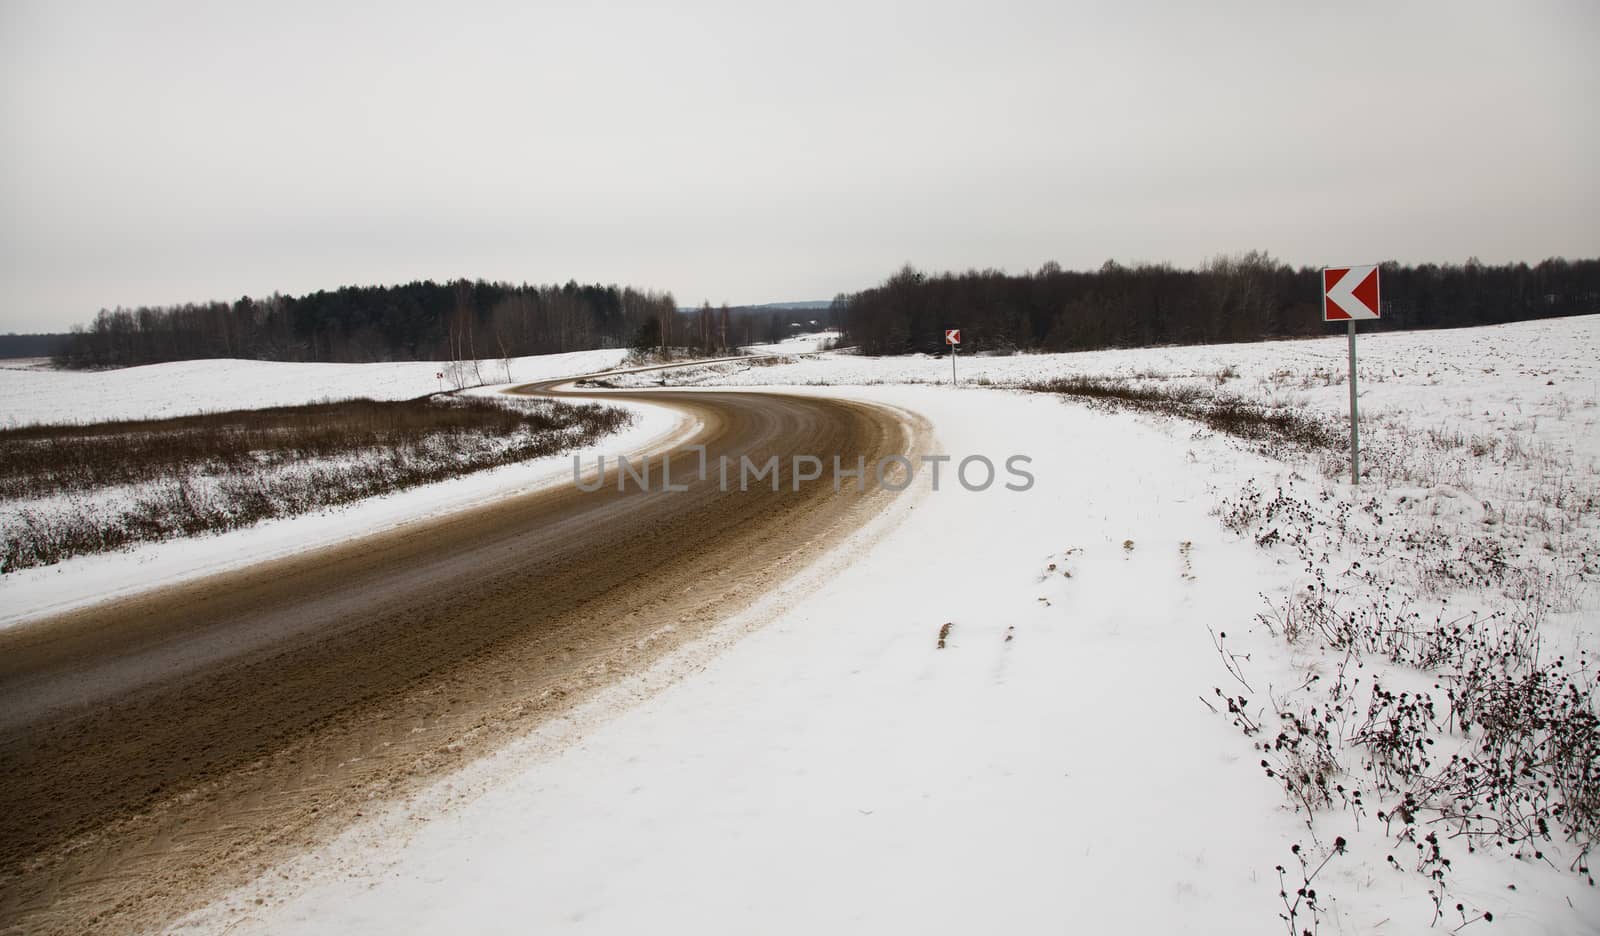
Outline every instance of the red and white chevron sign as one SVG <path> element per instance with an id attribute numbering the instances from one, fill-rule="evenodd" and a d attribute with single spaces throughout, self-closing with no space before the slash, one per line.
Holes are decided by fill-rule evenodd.
<path id="1" fill-rule="evenodd" d="M 1379 288 L 1379 269 L 1377 265 L 1323 269 L 1324 295 L 1324 321 L 1368 320 L 1380 318 Z"/>

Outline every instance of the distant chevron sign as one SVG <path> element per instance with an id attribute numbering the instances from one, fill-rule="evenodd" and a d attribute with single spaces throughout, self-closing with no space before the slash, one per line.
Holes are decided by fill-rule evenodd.
<path id="1" fill-rule="evenodd" d="M 1379 286 L 1379 271 L 1377 265 L 1338 268 L 1325 268 L 1323 272 L 1324 294 L 1324 321 L 1336 321 L 1380 319 Z"/>

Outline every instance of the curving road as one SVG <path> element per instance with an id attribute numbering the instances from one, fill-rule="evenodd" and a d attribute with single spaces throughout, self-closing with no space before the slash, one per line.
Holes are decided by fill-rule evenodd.
<path id="1" fill-rule="evenodd" d="M 864 522 L 891 493 L 835 491 L 826 480 L 790 490 L 789 455 L 868 459 L 919 449 L 926 433 L 899 414 L 865 404 L 767 393 L 683 392 L 569 393 L 553 382 L 518 388 L 525 393 L 632 400 L 675 407 L 699 423 L 698 431 L 671 454 L 673 481 L 690 483 L 686 492 L 617 491 L 613 469 L 603 490 L 585 494 L 569 484 L 333 547 L 0 631 L 0 931 L 58 932 L 155 928 L 287 855 L 337 832 L 375 798 L 400 796 L 554 715 L 617 675 L 638 670 L 751 602 Z M 781 487 L 722 492 L 715 478 L 696 480 L 701 455 L 689 445 L 706 445 L 709 458 L 780 455 Z"/>

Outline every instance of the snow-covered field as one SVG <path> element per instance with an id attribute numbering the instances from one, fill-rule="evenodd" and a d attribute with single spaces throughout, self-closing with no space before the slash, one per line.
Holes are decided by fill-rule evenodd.
<path id="1" fill-rule="evenodd" d="M 0 628 L 105 598 L 135 593 L 291 554 L 461 510 L 559 481 L 572 470 L 569 453 L 522 462 L 309 514 L 265 521 L 218 535 L 143 544 L 110 553 L 77 557 L 52 565 L 0 575 Z M 0 393 L 9 425 L 162 417 L 221 410 L 297 404 L 359 396 L 399 400 L 437 391 L 440 364 L 433 362 L 381 364 L 292 364 L 223 360 L 186 362 L 103 372 L 65 372 L 34 368 L 0 369 Z M 693 429 L 677 413 L 660 407 L 625 402 L 634 419 L 631 426 L 601 444 L 604 452 L 656 448 Z M 626 352 L 606 350 L 512 359 L 511 383 L 582 374 L 617 366 Z M 482 372 L 487 380 L 505 378 L 501 361 L 485 361 Z M 472 394 L 495 394 L 508 385 L 501 383 L 466 391 Z M 0 511 L 0 523 L 10 514 L 9 505 Z"/>
<path id="2" fill-rule="evenodd" d="M 352 364 L 283 363 L 228 359 L 178 362 L 106 371 L 58 371 L 23 365 L 0 366 L 0 427 L 47 423 L 171 417 L 209 411 L 298 405 L 322 400 L 361 397 L 384 400 L 412 398 L 450 387 L 435 377 L 449 365 L 436 362 Z M 626 357 L 626 350 L 612 349 L 510 359 L 509 377 L 501 360 L 481 362 L 482 379 L 491 384 L 515 383 L 591 373 L 617 366 Z"/>
<path id="3" fill-rule="evenodd" d="M 1359 374 L 1364 420 L 1411 420 L 1420 415 L 1481 434 L 1498 432 L 1530 439 L 1532 426 L 1545 422 L 1538 437 L 1569 451 L 1573 440 L 1562 438 L 1565 427 L 1586 427 L 1585 419 L 1553 419 L 1600 397 L 1600 369 L 1594 366 L 1600 347 L 1600 328 L 1591 316 L 1474 329 L 1362 335 L 1359 339 Z M 1327 339 L 1012 356 L 962 355 L 957 362 L 958 379 L 966 386 L 1012 386 L 1069 374 L 1156 381 L 1200 381 L 1242 394 L 1343 414 L 1348 408 L 1346 338 L 1341 334 Z M 869 359 L 838 351 L 752 367 L 739 362 L 632 377 L 633 384 L 688 386 L 938 384 L 950 381 L 949 358 L 920 355 Z"/>
<path id="4" fill-rule="evenodd" d="M 821 351 L 840 340 L 840 333 L 830 330 L 797 335 L 779 342 L 747 346 L 744 350 L 751 354 L 802 354 Z"/>
<path id="5" fill-rule="evenodd" d="M 1345 339 L 961 360 L 963 388 L 944 387 L 949 361 L 829 355 L 772 366 L 721 365 L 672 378 L 691 385 L 773 385 L 882 402 L 929 418 L 947 455 L 1031 456 L 1032 490 L 974 492 L 922 479 L 890 512 L 745 616 L 561 721 L 370 819 L 186 921 L 187 928 L 234 932 L 543 931 L 1003 931 L 1284 933 L 1291 905 L 1295 926 L 1333 932 L 1573 933 L 1600 929 L 1600 899 L 1557 815 L 1548 837 L 1497 846 L 1517 832 L 1474 836 L 1506 804 L 1430 799 L 1429 787 L 1486 733 L 1484 713 L 1463 733 L 1456 708 L 1463 666 L 1484 663 L 1472 648 L 1432 656 L 1435 619 L 1470 630 L 1472 647 L 1536 638 L 1540 668 L 1559 658 L 1589 687 L 1600 641 L 1594 582 L 1600 574 L 1600 320 L 1593 317 L 1482 329 L 1363 337 L 1361 397 L 1372 470 L 1353 492 L 1331 452 L 1264 453 L 1181 420 L 1096 409 L 1057 397 L 995 388 L 1076 374 L 1162 385 L 1186 382 L 1335 419 L 1345 411 Z M 1380 740 L 1419 744 L 1428 767 Z M 1312 907 L 1295 850 L 1316 870 Z M 1337 644 L 1343 620 L 1362 638 Z"/>

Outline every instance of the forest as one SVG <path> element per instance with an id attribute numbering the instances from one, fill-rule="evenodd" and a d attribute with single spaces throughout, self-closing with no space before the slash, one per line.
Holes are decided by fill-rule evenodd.
<path id="1" fill-rule="evenodd" d="M 183 360 L 221 358 L 354 363 L 413 360 L 466 361 L 621 347 L 645 351 L 663 347 L 705 355 L 724 354 L 747 344 L 778 341 L 829 316 L 829 309 L 793 309 L 782 306 L 678 308 L 670 293 L 597 285 L 519 285 L 463 279 L 444 283 L 421 281 L 398 286 L 348 287 L 296 297 L 275 294 L 267 298 L 102 310 L 89 325 L 52 339 L 53 362 L 68 368 L 110 368 Z"/>
<path id="2" fill-rule="evenodd" d="M 1165 264 L 1125 266 L 1110 260 L 1095 272 L 1070 272 L 1051 262 L 1034 272 L 1017 275 L 994 270 L 926 275 L 906 266 L 877 287 L 836 298 L 830 319 L 843 331 L 842 344 L 858 345 L 865 354 L 943 353 L 943 329 L 962 328 L 962 351 L 1060 351 L 1167 344 L 1203 344 L 1326 334 L 1338 327 L 1322 321 L 1320 268 L 1293 268 L 1260 251 L 1216 258 L 1194 271 Z M 1380 272 L 1382 320 L 1360 323 L 1363 331 L 1471 326 L 1600 312 L 1600 260 L 1549 259 L 1532 266 L 1523 263 L 1494 266 L 1471 260 L 1461 265 L 1383 263 Z"/>
<path id="3" fill-rule="evenodd" d="M 821 327 L 836 327 L 842 342 L 871 355 L 943 352 L 943 329 L 963 328 L 963 351 L 1057 351 L 1170 344 L 1199 344 L 1327 334 L 1334 327 L 1322 322 L 1320 270 L 1293 267 L 1257 252 L 1218 257 L 1192 271 L 1167 264 L 1124 265 L 1109 260 L 1096 271 L 1069 271 L 1052 262 L 1031 273 L 1013 274 L 992 270 L 927 275 L 907 265 L 876 287 L 837 297 L 829 308 L 765 306 L 680 309 L 670 293 L 600 285 L 524 285 L 464 280 L 340 288 L 303 295 L 101 311 L 88 327 L 76 327 L 54 350 L 57 365 L 78 368 L 105 368 L 204 358 L 345 362 L 412 360 L 466 361 L 606 348 L 671 349 L 711 355 Z M 1469 326 L 1600 312 L 1600 259 L 1547 261 L 1489 266 L 1472 259 L 1461 265 L 1383 263 L 1381 270 L 1382 319 L 1359 326 L 1368 331 Z"/>
<path id="4" fill-rule="evenodd" d="M 691 323 L 676 330 L 711 349 L 720 334 L 699 322 L 700 316 L 679 316 L 671 294 L 599 285 L 527 285 L 459 280 L 443 283 L 424 281 L 395 286 L 355 286 L 297 296 L 275 295 L 266 298 L 101 311 L 89 326 L 76 328 L 54 355 L 58 365 L 81 368 L 117 367 L 202 358 L 240 358 L 285 361 L 360 362 L 407 360 L 474 360 L 627 346 L 674 332 L 681 318 Z"/>

